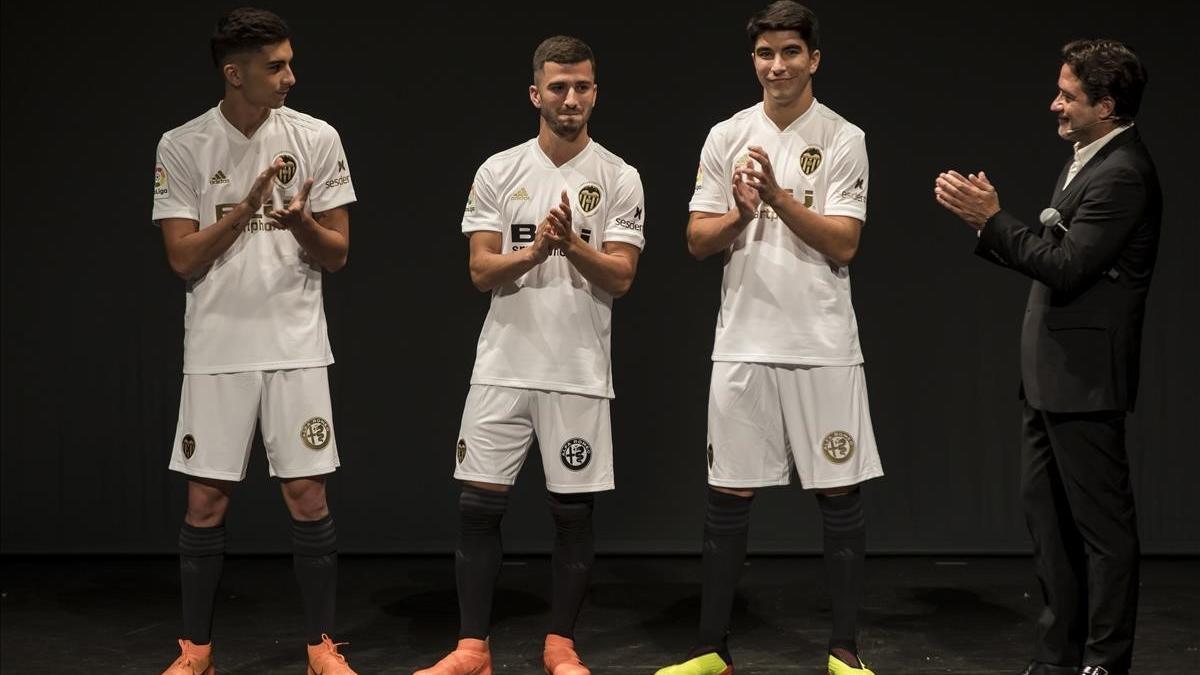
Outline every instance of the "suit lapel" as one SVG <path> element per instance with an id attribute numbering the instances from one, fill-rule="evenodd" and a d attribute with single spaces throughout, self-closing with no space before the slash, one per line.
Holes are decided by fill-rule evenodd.
<path id="1" fill-rule="evenodd" d="M 1087 179 L 1104 161 L 1113 151 L 1127 143 L 1134 142 L 1139 138 L 1136 128 L 1129 128 L 1114 137 L 1089 160 L 1072 179 L 1069 185 L 1062 187 L 1074 158 L 1069 159 L 1065 168 L 1060 176 L 1052 203 L 1052 207 L 1061 209 L 1063 205 L 1069 204 L 1073 205 L 1079 199 L 1082 187 L 1087 183 Z"/>

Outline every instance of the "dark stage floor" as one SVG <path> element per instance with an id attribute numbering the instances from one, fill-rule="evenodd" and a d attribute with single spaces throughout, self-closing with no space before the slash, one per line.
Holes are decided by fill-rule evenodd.
<path id="1" fill-rule="evenodd" d="M 0 669 L 4 674 L 159 673 L 174 657 L 178 615 L 176 560 L 168 558 L 4 558 Z M 878 675 L 943 673 L 1016 675 L 1024 665 L 1033 628 L 1035 582 L 1027 558 L 887 558 L 871 558 L 860 646 Z M 338 639 L 352 643 L 343 650 L 359 673 L 409 673 L 436 660 L 454 641 L 458 622 L 451 557 L 342 557 Z M 699 558 L 675 557 L 604 557 L 597 561 L 591 593 L 581 616 L 578 640 L 584 659 L 596 673 L 651 673 L 688 651 L 699 612 Z M 820 558 L 752 558 L 744 573 L 735 610 L 733 648 L 739 675 L 782 673 L 821 674 L 829 619 Z M 304 652 L 299 635 L 302 616 L 288 557 L 252 557 L 227 560 L 214 631 L 218 672 L 229 674 L 304 673 Z M 1163 675 L 1200 672 L 1200 565 L 1196 559 L 1151 559 L 1144 561 L 1135 673 Z M 539 673 L 543 628 L 548 615 L 548 558 L 526 557 L 506 561 L 497 597 L 492 642 L 497 673 Z"/>

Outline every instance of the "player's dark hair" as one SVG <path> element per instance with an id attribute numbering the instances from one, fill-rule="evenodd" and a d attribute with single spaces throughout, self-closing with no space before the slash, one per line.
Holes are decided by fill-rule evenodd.
<path id="1" fill-rule="evenodd" d="M 805 6 L 791 0 L 778 0 L 752 16 L 747 25 L 747 33 L 752 50 L 761 33 L 772 31 L 797 31 L 807 46 L 810 53 L 819 49 L 819 30 L 817 17 L 814 12 Z"/>
<path id="2" fill-rule="evenodd" d="M 270 11 L 255 8 L 243 7 L 232 10 L 221 17 L 218 21 L 210 42 L 210 46 L 214 65 L 220 68 L 226 63 L 229 56 L 237 54 L 256 51 L 265 46 L 274 45 L 289 39 L 291 35 L 288 25 L 282 18 Z"/>
<path id="3" fill-rule="evenodd" d="M 591 63 L 594 77 L 596 70 L 596 62 L 592 51 L 588 45 L 578 38 L 560 35 L 548 38 L 541 42 L 535 50 L 533 57 L 533 67 L 534 75 L 543 70 L 546 61 L 562 64 L 574 64 L 586 61 Z"/>
<path id="4" fill-rule="evenodd" d="M 1115 101 L 1113 118 L 1124 121 L 1132 121 L 1139 111 L 1142 97 L 1148 78 L 1146 70 L 1132 50 L 1119 41 L 1106 39 L 1074 40 L 1063 47 L 1061 53 L 1063 61 L 1080 80 L 1089 102 L 1094 106 L 1101 98 L 1110 97 Z"/>

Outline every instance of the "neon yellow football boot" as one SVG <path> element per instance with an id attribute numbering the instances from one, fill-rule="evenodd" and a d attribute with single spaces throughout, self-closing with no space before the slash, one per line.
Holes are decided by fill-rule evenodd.
<path id="1" fill-rule="evenodd" d="M 850 666 L 835 656 L 830 653 L 828 663 L 828 675 L 876 675 L 866 665 L 861 659 L 859 659 L 860 667 L 856 668 Z"/>
<path id="2" fill-rule="evenodd" d="M 681 663 L 665 667 L 657 671 L 655 675 L 733 675 L 733 665 L 725 663 L 721 656 L 714 652 L 709 652 Z"/>

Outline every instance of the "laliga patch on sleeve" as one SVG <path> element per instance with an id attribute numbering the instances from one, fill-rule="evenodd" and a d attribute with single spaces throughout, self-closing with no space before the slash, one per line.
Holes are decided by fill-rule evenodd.
<path id="1" fill-rule="evenodd" d="M 154 200 L 169 198 L 168 178 L 166 169 L 161 165 L 156 165 L 154 175 Z"/>

